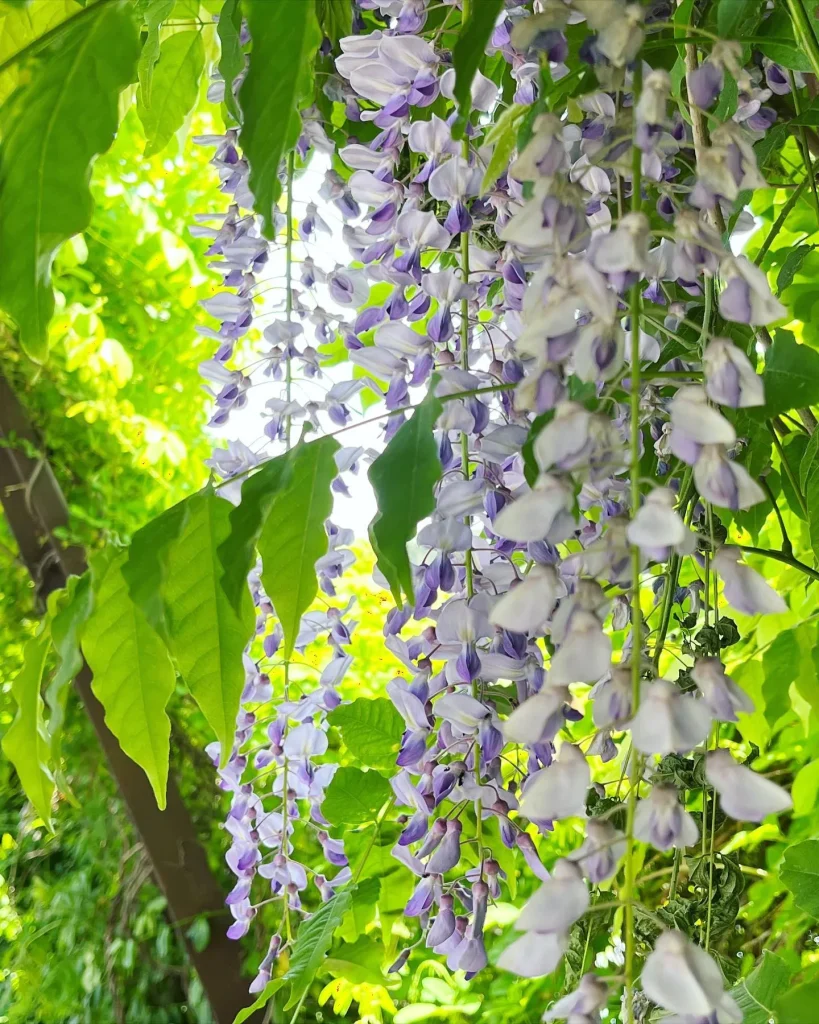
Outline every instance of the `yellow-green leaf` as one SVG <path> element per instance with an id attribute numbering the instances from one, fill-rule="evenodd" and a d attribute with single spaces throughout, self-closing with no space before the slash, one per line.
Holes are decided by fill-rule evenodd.
<path id="1" fill-rule="evenodd" d="M 2 741 L 3 751 L 15 768 L 26 796 L 47 826 L 51 828 L 51 804 L 55 787 L 49 764 L 49 743 L 44 724 L 43 705 L 40 689 L 46 657 L 49 649 L 49 634 L 45 632 L 29 641 L 25 646 L 23 667 L 11 683 L 11 693 L 17 705 L 17 712 Z"/>
<path id="2" fill-rule="evenodd" d="M 92 690 L 105 709 L 105 721 L 127 755 L 144 769 L 153 788 L 159 806 L 164 809 L 169 763 L 170 722 L 165 710 L 175 684 L 175 672 L 164 643 L 131 599 L 122 571 L 126 553 L 120 552 L 110 563 L 95 588 L 95 609 L 86 627 L 82 641 L 83 652 L 93 673 Z"/>
<path id="3" fill-rule="evenodd" d="M 158 61 L 153 71 L 149 95 L 141 86 L 137 96 L 137 110 L 146 134 L 145 156 L 151 156 L 165 148 L 175 133 L 181 128 L 197 99 L 200 78 L 204 67 L 204 49 L 201 32 L 197 30 L 187 30 L 167 36 L 161 43 Z"/>

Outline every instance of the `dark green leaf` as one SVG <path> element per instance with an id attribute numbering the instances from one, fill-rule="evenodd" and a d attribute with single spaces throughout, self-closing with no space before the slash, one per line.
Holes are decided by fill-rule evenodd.
<path id="1" fill-rule="evenodd" d="M 771 417 L 795 408 L 804 407 L 819 402 L 819 352 L 805 345 L 798 344 L 790 332 L 777 329 L 772 346 L 767 353 L 763 376 L 765 388 L 765 416 Z"/>
<path id="2" fill-rule="evenodd" d="M 816 1024 L 817 1018 L 817 1008 L 819 1004 L 819 978 L 815 978 L 809 981 L 789 989 L 780 995 L 776 1002 L 775 1009 L 779 1024 Z"/>
<path id="3" fill-rule="evenodd" d="M 798 678 L 801 656 L 795 630 L 788 630 L 777 635 L 770 647 L 763 653 L 763 668 L 764 680 L 762 686 L 762 692 L 765 703 L 765 717 L 772 728 L 782 715 L 790 709 L 789 687 Z"/>
<path id="4" fill-rule="evenodd" d="M 352 703 L 339 706 L 329 717 L 330 723 L 340 729 L 345 746 L 359 763 L 367 767 L 387 769 L 394 768 L 398 745 L 398 738 L 403 730 L 402 719 L 388 698 L 378 698 L 371 700 L 360 698 Z"/>
<path id="5" fill-rule="evenodd" d="M 294 648 L 302 616 L 315 598 L 317 590 L 315 562 L 328 551 L 328 539 L 324 524 L 332 509 L 333 501 L 331 485 L 337 471 L 334 456 L 340 445 L 331 436 L 298 446 L 284 456 L 290 467 L 285 486 L 278 491 L 271 502 L 258 542 L 263 565 L 261 581 L 272 602 L 284 632 L 284 657 L 289 658 Z"/>
<path id="6" fill-rule="evenodd" d="M 762 953 L 762 958 L 749 975 L 738 982 L 731 992 L 743 1015 L 743 1024 L 768 1024 L 773 1016 L 773 1007 L 777 997 L 787 986 L 791 972 L 786 962 L 778 956 L 766 950 Z"/>
<path id="7" fill-rule="evenodd" d="M 243 5 L 252 41 L 248 74 L 240 89 L 239 102 L 242 112 L 244 153 L 250 165 L 249 185 L 254 197 L 255 211 L 262 218 L 265 237 L 274 238 L 273 209 L 282 191 L 279 174 L 282 157 L 296 145 L 299 136 L 301 102 L 311 92 L 313 61 L 322 39 L 314 3 L 301 0 L 278 0 L 277 4 L 264 0 L 245 0 Z"/>
<path id="8" fill-rule="evenodd" d="M 249 591 L 245 590 L 241 616 L 231 605 L 221 585 L 221 568 L 216 551 L 229 533 L 230 503 L 209 490 L 190 497 L 184 529 L 169 549 L 164 596 L 168 611 L 168 630 L 169 646 L 185 681 L 220 743 L 222 765 L 229 757 L 241 693 L 246 681 L 242 653 L 253 632 L 254 616 Z"/>
<path id="9" fill-rule="evenodd" d="M 471 87 L 475 74 L 482 59 L 496 20 L 503 5 L 503 0 L 482 0 L 469 6 L 469 17 L 459 30 L 457 41 L 453 50 L 453 63 L 455 71 L 454 97 L 458 105 L 459 117 L 462 121 L 469 117 L 471 110 Z"/>
<path id="10" fill-rule="evenodd" d="M 287 486 L 291 470 L 291 464 L 284 455 L 265 463 L 260 470 L 243 481 L 240 504 L 232 510 L 229 517 L 230 533 L 217 552 L 223 568 L 222 585 L 232 605 L 237 611 L 241 610 L 244 594 L 247 589 L 247 576 L 254 562 L 256 545 L 268 512 L 279 490 Z"/>
<path id="11" fill-rule="evenodd" d="M 799 475 L 800 487 L 804 491 L 809 480 L 819 469 L 819 430 L 815 430 L 810 439 L 802 457 L 799 469 Z"/>
<path id="12" fill-rule="evenodd" d="M 16 769 L 23 790 L 39 816 L 51 828 L 51 804 L 55 787 L 49 764 L 50 747 L 44 724 L 43 705 L 40 689 L 49 643 L 49 632 L 44 632 L 28 641 L 24 651 L 23 666 L 11 682 L 11 694 L 17 706 L 15 717 L 2 739 L 2 748 L 6 756 Z"/>
<path id="13" fill-rule="evenodd" d="M 379 812 L 391 795 L 391 788 L 386 779 L 376 771 L 363 771 L 359 768 L 343 766 L 337 769 L 326 791 L 322 809 L 323 816 L 332 824 L 346 826 L 357 825 L 374 820 Z"/>
<path id="14" fill-rule="evenodd" d="M 238 75 L 244 67 L 245 60 L 241 44 L 240 35 L 242 17 L 241 0 L 225 0 L 217 25 L 217 30 L 220 41 L 221 53 L 218 67 L 225 84 L 225 105 L 232 116 L 237 122 L 241 122 L 241 112 L 232 87 Z"/>
<path id="15" fill-rule="evenodd" d="M 160 56 L 160 37 L 159 32 L 161 23 L 167 20 L 173 10 L 175 0 L 154 0 L 154 2 L 147 4 L 141 9 L 146 30 L 146 34 L 140 54 L 137 68 L 140 87 L 146 104 L 150 104 L 151 91 L 154 68 Z"/>
<path id="16" fill-rule="evenodd" d="M 331 899 L 320 907 L 314 915 L 300 925 L 290 961 L 289 969 L 283 979 L 291 983 L 290 997 L 285 1008 L 288 1009 L 296 1005 L 314 978 L 325 955 L 332 945 L 333 935 L 353 901 L 355 885 L 341 890 Z"/>
<path id="17" fill-rule="evenodd" d="M 138 47 L 136 28 L 127 4 L 117 1 L 96 5 L 94 11 L 66 28 L 42 53 L 42 60 L 34 65 L 29 82 L 17 91 L 4 107 L 3 144 L 0 154 L 0 254 L 0 305 L 18 325 L 22 347 L 33 360 L 44 362 L 48 351 L 48 326 L 55 305 L 51 287 L 51 265 L 55 252 L 66 239 L 85 230 L 91 219 L 93 204 L 89 187 L 90 167 L 95 157 L 110 147 L 118 124 L 118 94 L 135 76 Z"/>
<path id="18" fill-rule="evenodd" d="M 435 509 L 433 488 L 443 473 L 433 430 L 443 405 L 431 390 L 409 420 L 401 426 L 384 451 L 371 465 L 368 475 L 377 499 L 378 513 L 370 525 L 370 539 L 377 557 L 377 565 L 388 581 L 397 603 L 401 604 L 401 590 L 411 602 L 414 598 L 412 573 L 406 546 L 415 535 L 417 525 Z"/>
<path id="19" fill-rule="evenodd" d="M 800 114 L 791 118 L 789 122 L 791 125 L 816 127 L 819 123 L 819 98 L 815 98 L 802 110 Z"/>
<path id="20" fill-rule="evenodd" d="M 167 561 L 169 550 L 185 527 L 189 510 L 189 499 L 185 499 L 163 512 L 136 532 L 128 549 L 122 571 L 131 599 L 160 636 L 167 638 L 167 610 L 163 594 L 163 588 L 167 573 Z"/>
<path id="21" fill-rule="evenodd" d="M 122 571 L 126 555 L 122 551 L 110 562 L 101 580 L 95 580 L 95 609 L 86 626 L 82 640 L 82 649 L 94 676 L 92 684 L 93 692 L 105 709 L 105 721 L 127 755 L 144 769 L 154 790 L 159 807 L 164 809 L 169 760 L 170 722 L 165 710 L 175 684 L 175 673 L 164 643 L 131 599 Z"/>
<path id="22" fill-rule="evenodd" d="M 809 839 L 790 847 L 786 850 L 779 872 L 781 880 L 793 895 L 795 905 L 813 917 L 819 919 L 819 839 Z"/>
<path id="23" fill-rule="evenodd" d="M 154 71 L 149 98 L 141 87 L 137 96 L 137 111 L 146 133 L 146 156 L 154 155 L 163 149 L 181 127 L 196 102 L 200 80 L 204 66 L 204 48 L 201 32 L 197 30 L 186 30 L 169 35 L 162 41 L 159 58 Z"/>
<path id="24" fill-rule="evenodd" d="M 811 245 L 800 245 L 790 250 L 779 271 L 777 278 L 777 293 L 780 294 L 791 285 L 796 275 L 799 271 L 805 259 L 815 247 Z"/>

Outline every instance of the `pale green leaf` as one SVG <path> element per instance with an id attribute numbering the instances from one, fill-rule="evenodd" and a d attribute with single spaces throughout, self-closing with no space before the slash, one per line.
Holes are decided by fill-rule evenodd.
<path id="1" fill-rule="evenodd" d="M 772 729 L 780 717 L 791 708 L 788 693 L 791 684 L 796 681 L 799 674 L 801 657 L 796 630 L 787 630 L 777 635 L 770 647 L 764 652 L 762 663 L 763 675 L 762 692 L 765 704 L 765 716 Z"/>
<path id="2" fill-rule="evenodd" d="M 795 776 L 791 792 L 794 807 L 793 811 L 794 817 L 801 817 L 812 813 L 816 806 L 819 795 L 819 761 L 813 761 L 803 766 Z"/>
<path id="3" fill-rule="evenodd" d="M 819 839 L 810 839 L 789 847 L 785 852 L 779 872 L 782 883 L 792 892 L 795 905 L 815 918 L 819 918 Z"/>
<path id="4" fill-rule="evenodd" d="M 755 709 L 750 715 L 741 713 L 738 716 L 737 729 L 745 740 L 758 746 L 761 750 L 765 750 L 771 738 L 771 728 L 766 717 L 763 693 L 763 674 L 762 665 L 759 660 L 750 660 L 731 670 L 731 675 L 734 680 L 754 702 Z"/>
<path id="5" fill-rule="evenodd" d="M 263 567 L 261 575 L 262 584 L 272 602 L 284 634 L 284 657 L 289 658 L 293 651 L 302 616 L 314 600 L 318 588 L 315 564 L 328 550 L 328 539 L 324 523 L 332 511 L 333 501 L 331 485 L 337 471 L 334 456 L 340 446 L 334 438 L 326 437 L 313 442 L 298 445 L 284 456 L 290 467 L 287 484 L 278 491 L 270 505 L 258 542 Z"/>
<path id="6" fill-rule="evenodd" d="M 146 140 L 145 156 L 151 156 L 161 151 L 181 127 L 196 102 L 205 58 L 201 32 L 197 30 L 185 30 L 168 36 L 161 42 L 159 58 L 153 73 L 149 98 L 141 87 L 137 95 L 137 112 L 145 130 Z"/>
<path id="7" fill-rule="evenodd" d="M 370 525 L 370 539 L 376 554 L 378 567 L 388 581 L 396 601 L 400 604 L 402 588 L 410 602 L 414 599 L 413 578 L 406 545 L 415 535 L 418 523 L 431 514 L 435 506 L 433 488 L 441 476 L 442 469 L 433 432 L 436 421 L 442 410 L 442 403 L 430 392 L 408 421 L 401 426 L 382 453 L 371 465 L 368 475 L 377 499 L 378 513 Z"/>
<path id="8" fill-rule="evenodd" d="M 3 751 L 16 770 L 24 792 L 42 820 L 51 828 L 51 805 L 55 788 L 52 773 L 49 766 L 50 747 L 44 724 L 43 705 L 40 689 L 46 658 L 49 648 L 49 634 L 45 632 L 27 642 L 24 652 L 23 666 L 11 683 L 11 694 L 17 706 L 15 717 L 2 739 Z"/>
<path id="9" fill-rule="evenodd" d="M 124 551 L 111 560 L 103 577 L 95 586 L 95 609 L 86 626 L 82 641 L 83 652 L 93 673 L 92 690 L 105 709 L 105 721 L 127 755 L 144 769 L 153 788 L 159 806 L 164 809 L 169 760 L 170 722 L 165 710 L 175 684 L 175 673 L 164 643 L 131 599 L 122 572 L 125 556 Z"/>
<path id="10" fill-rule="evenodd" d="M 5 8 L 0 5 L 0 65 L 10 62 L 4 71 L 0 72 L 0 103 L 4 102 L 18 86 L 26 74 L 26 61 L 14 60 L 15 56 L 39 39 L 69 19 L 81 13 L 83 9 L 78 0 L 41 0 L 36 5 L 28 3 L 16 3 L 13 7 L 9 5 Z"/>
<path id="11" fill-rule="evenodd" d="M 760 20 L 765 7 L 764 0 L 719 0 L 717 11 L 717 26 L 718 34 L 724 39 L 733 39 L 740 36 L 753 35 Z"/>
<path id="12" fill-rule="evenodd" d="M 777 278 L 777 294 L 780 294 L 792 284 L 804 261 L 816 246 L 810 245 L 800 245 L 790 249 L 779 271 Z"/>
<path id="13" fill-rule="evenodd" d="M 90 167 L 95 157 L 109 148 L 118 125 L 118 94 L 134 78 L 138 48 L 136 29 L 127 3 L 117 1 L 95 5 L 91 12 L 73 22 L 44 47 L 27 84 L 20 88 L 4 107 L 3 144 L 0 150 L 0 254 L 0 307 L 17 323 L 21 344 L 30 358 L 42 363 L 48 353 L 48 325 L 55 307 L 51 286 L 51 264 L 57 248 L 70 237 L 83 231 L 92 219 L 93 203 L 89 187 Z"/>
<path id="14" fill-rule="evenodd" d="M 510 159 L 517 143 L 518 131 L 522 120 L 528 108 L 520 105 L 515 104 L 506 109 L 487 134 L 486 143 L 494 146 L 493 151 L 485 172 L 481 188 L 483 192 L 487 192 L 508 168 Z"/>
<path id="15" fill-rule="evenodd" d="M 242 143 L 250 168 L 249 186 L 254 198 L 256 212 L 262 219 L 265 237 L 274 238 L 273 210 L 282 192 L 279 174 L 282 158 L 297 143 L 301 121 L 299 112 L 311 89 L 314 58 L 322 39 L 314 3 L 301 0 L 278 0 L 277 4 L 265 0 L 244 0 L 243 7 L 250 32 L 252 43 L 248 73 L 240 89 L 239 102 L 242 112 Z"/>
<path id="16" fill-rule="evenodd" d="M 160 27 L 163 22 L 168 19 L 174 7 L 175 0 L 153 0 L 141 8 L 146 32 L 137 67 L 139 83 L 146 105 L 150 105 L 152 83 L 154 68 L 160 56 Z"/>
<path id="17" fill-rule="evenodd" d="M 394 768 L 399 744 L 398 738 L 403 730 L 402 720 L 389 698 L 363 699 L 363 698 L 337 708 L 329 716 L 330 723 L 340 729 L 344 743 L 357 762 L 367 767 L 387 769 Z"/>
<path id="18" fill-rule="evenodd" d="M 241 113 L 232 86 L 237 77 L 244 67 L 245 61 L 240 38 L 242 15 L 240 0 L 226 0 L 219 16 L 217 27 L 221 50 L 219 65 L 219 71 L 225 83 L 225 105 L 232 116 L 237 122 L 241 122 Z"/>
<path id="19" fill-rule="evenodd" d="M 331 947 L 333 935 L 353 901 L 355 885 L 338 891 L 335 896 L 325 903 L 307 920 L 300 925 L 290 961 L 289 968 L 283 980 L 291 982 L 291 990 L 286 1009 L 290 1008 L 296 1004 L 313 980 L 326 953 Z"/>
<path id="20" fill-rule="evenodd" d="M 350 766 L 342 766 L 337 769 L 326 791 L 322 807 L 322 814 L 331 824 L 344 826 L 357 825 L 374 820 L 383 806 L 390 798 L 392 792 L 388 781 L 376 771 L 366 771 Z"/>
<path id="21" fill-rule="evenodd" d="M 461 120 L 467 119 L 471 111 L 471 86 L 488 43 L 496 20 L 503 6 L 503 0 L 481 0 L 481 2 L 470 5 L 468 17 L 459 29 L 457 41 L 453 50 L 453 64 L 455 72 L 454 98 L 458 105 L 459 116 Z"/>
<path id="22" fill-rule="evenodd" d="M 774 1017 L 773 1007 L 779 994 L 787 987 L 791 972 L 786 962 L 778 956 L 766 950 L 761 959 L 748 976 L 740 980 L 731 991 L 731 995 L 737 1003 L 743 1015 L 743 1024 L 768 1024 Z"/>
<path id="23" fill-rule="evenodd" d="M 189 498 L 187 520 L 179 538 L 169 547 L 164 595 L 168 611 L 168 629 L 170 650 L 190 691 L 219 740 L 223 765 L 229 756 L 245 677 L 242 653 L 253 632 L 254 616 L 249 591 L 245 590 L 243 615 L 237 615 L 221 585 L 221 569 L 216 550 L 228 535 L 231 504 L 209 490 Z"/>

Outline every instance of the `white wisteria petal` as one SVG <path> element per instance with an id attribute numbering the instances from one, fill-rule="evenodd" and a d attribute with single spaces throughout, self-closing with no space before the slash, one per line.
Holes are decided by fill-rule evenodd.
<path id="1" fill-rule="evenodd" d="M 589 890 L 579 867 L 567 860 L 560 860 L 555 863 L 552 876 L 543 882 L 524 905 L 514 925 L 515 929 L 521 931 L 560 934 L 568 931 L 572 924 L 586 912 L 590 903 Z"/>
<path id="2" fill-rule="evenodd" d="M 501 954 L 497 962 L 497 966 L 521 977 L 532 978 L 541 977 L 552 973 L 558 965 L 568 946 L 568 937 L 553 933 L 532 933 L 523 935 L 508 946 Z"/>
<path id="3" fill-rule="evenodd" d="M 586 794 L 590 783 L 590 767 L 585 757 L 577 746 L 566 743 L 561 747 L 558 757 L 549 767 L 541 769 L 530 776 L 524 786 L 520 812 L 531 820 L 552 820 L 585 815 Z"/>
<path id="4" fill-rule="evenodd" d="M 608 671 L 610 666 L 612 646 L 610 637 L 604 632 L 598 617 L 590 612 L 580 609 L 572 616 L 567 633 L 552 659 L 550 671 L 550 681 L 554 685 L 576 682 L 598 682 Z"/>
<path id="5" fill-rule="evenodd" d="M 719 795 L 721 807 L 730 817 L 741 821 L 745 820 L 759 822 L 769 815 L 782 813 L 792 808 L 792 799 L 786 790 L 743 765 L 737 764 L 728 750 L 718 749 L 706 754 L 706 777 Z"/>
<path id="6" fill-rule="evenodd" d="M 699 837 L 699 830 L 693 818 L 682 806 L 675 786 L 671 785 L 656 784 L 652 788 L 648 796 L 638 801 L 635 812 L 634 825 L 634 835 L 641 841 L 652 845 L 659 850 L 665 851 L 674 847 L 685 847 L 694 845 Z"/>
<path id="7" fill-rule="evenodd" d="M 552 741 L 564 722 L 562 711 L 563 705 L 572 701 L 568 687 L 551 686 L 547 684 L 538 692 L 521 703 L 503 724 L 502 731 L 507 741 L 530 745 Z"/>
<path id="8" fill-rule="evenodd" d="M 694 465 L 694 481 L 701 496 L 717 506 L 734 510 L 746 509 L 767 499 L 765 492 L 741 465 L 727 458 L 722 446 L 718 444 L 705 444 Z"/>
<path id="9" fill-rule="evenodd" d="M 722 579 L 725 598 L 734 609 L 748 615 L 761 614 L 779 614 L 788 611 L 786 602 L 767 582 L 761 575 L 741 561 L 741 552 L 735 546 L 727 545 L 720 548 L 714 556 L 713 561 L 714 568 Z"/>
<path id="10" fill-rule="evenodd" d="M 609 993 L 609 987 L 604 980 L 591 973 L 587 973 L 581 978 L 577 989 L 558 1000 L 550 1009 L 545 1012 L 542 1018 L 544 1022 L 563 1019 L 567 1019 L 571 1022 L 576 1021 L 585 1023 L 585 1019 L 594 1020 L 599 1010 L 607 1004 Z"/>
<path id="11" fill-rule="evenodd" d="M 535 565 L 523 581 L 510 588 L 494 605 L 490 613 L 490 623 L 515 632 L 526 633 L 535 632 L 548 621 L 559 597 L 565 596 L 566 588 L 554 567 Z"/>
<path id="12" fill-rule="evenodd" d="M 567 485 L 555 477 L 543 474 L 538 480 L 534 488 L 523 496 L 505 506 L 496 517 L 493 524 L 493 531 L 500 536 L 519 542 L 542 540 L 548 536 L 560 513 L 566 512 L 571 508 L 572 500 L 571 492 Z"/>
<path id="13" fill-rule="evenodd" d="M 752 714 L 755 706 L 753 700 L 727 675 L 719 657 L 698 658 L 691 672 L 691 676 L 699 689 L 714 718 L 720 721 L 729 721 L 736 722 L 738 714 Z"/>
<path id="14" fill-rule="evenodd" d="M 660 934 L 656 941 L 654 950 L 646 959 L 641 976 L 642 989 L 650 999 L 661 1007 L 672 1012 L 699 1018 L 710 1016 L 721 1001 L 724 989 L 722 973 L 713 959 L 702 949 L 693 943 L 680 931 L 670 930 Z"/>
<path id="15" fill-rule="evenodd" d="M 725 338 L 713 337 L 703 353 L 703 362 L 705 370 L 705 390 L 711 400 L 720 404 L 735 408 L 762 406 L 765 402 L 763 379 L 755 371 L 745 352 L 730 340 Z"/>
<path id="16" fill-rule="evenodd" d="M 639 708 L 630 725 L 633 743 L 637 749 L 646 754 L 684 753 L 690 751 L 707 737 L 711 724 L 711 716 L 705 702 L 684 694 L 676 685 L 664 679 L 659 679 L 651 683 L 644 684 Z"/>
<path id="17" fill-rule="evenodd" d="M 736 440 L 736 431 L 730 422 L 717 410 L 708 404 L 708 397 L 704 389 L 697 385 L 689 385 L 679 389 L 670 403 L 669 408 L 672 425 L 698 444 L 715 444 L 732 445 Z"/>
<path id="18" fill-rule="evenodd" d="M 644 503 L 628 526 L 627 535 L 630 542 L 641 548 L 652 549 L 677 546 L 685 540 L 688 531 L 682 519 L 675 510 L 676 496 L 669 488 L 657 487 L 646 496 Z"/>

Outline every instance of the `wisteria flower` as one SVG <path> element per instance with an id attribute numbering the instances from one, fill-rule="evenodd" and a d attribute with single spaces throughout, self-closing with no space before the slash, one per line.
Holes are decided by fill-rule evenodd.
<path id="1" fill-rule="evenodd" d="M 761 821 L 769 815 L 782 813 L 792 807 L 791 797 L 784 789 L 745 766 L 738 764 L 727 750 L 720 749 L 709 752 L 706 758 L 706 777 L 719 795 L 721 806 L 725 813 L 738 820 Z"/>

